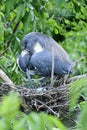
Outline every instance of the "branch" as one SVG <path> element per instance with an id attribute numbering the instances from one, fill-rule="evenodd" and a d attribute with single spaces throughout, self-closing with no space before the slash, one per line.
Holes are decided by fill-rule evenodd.
<path id="1" fill-rule="evenodd" d="M 86 58 L 86 56 L 83 56 L 81 57 L 75 61 L 73 62 L 72 66 L 74 66 L 80 62 L 82 60 Z"/>
<path id="2" fill-rule="evenodd" d="M 70 78 L 66 81 L 66 83 L 70 83 L 76 80 L 84 78 L 87 78 L 87 72 L 86 74 L 80 75 L 75 76 Z"/>
<path id="3" fill-rule="evenodd" d="M 13 35 L 15 33 L 20 23 L 20 21 L 18 21 L 13 30 Z"/>
<path id="4" fill-rule="evenodd" d="M 0 78 L 7 84 L 12 88 L 15 88 L 13 83 L 10 79 L 5 73 L 4 71 L 0 69 Z"/>
<path id="5" fill-rule="evenodd" d="M 9 47 L 8 47 L 0 54 L 0 58 L 2 55 L 5 55 L 3 54 L 7 52 Z"/>
<path id="6" fill-rule="evenodd" d="M 58 117 L 59 117 L 59 114 L 54 111 L 52 110 L 54 109 L 52 109 L 44 103 L 37 99 L 35 100 L 40 103 L 40 104 L 44 106 L 48 109 L 55 115 Z"/>

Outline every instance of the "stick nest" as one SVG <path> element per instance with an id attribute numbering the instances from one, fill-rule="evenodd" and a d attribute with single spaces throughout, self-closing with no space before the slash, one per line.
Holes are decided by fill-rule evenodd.
<path id="1" fill-rule="evenodd" d="M 68 98 L 67 93 L 68 89 L 67 89 L 68 87 L 63 85 L 52 87 L 49 85 L 39 88 L 35 89 L 30 89 L 25 87 L 27 86 L 15 86 L 15 89 L 13 89 L 8 85 L 4 83 L 0 83 L 0 97 L 2 97 L 2 96 L 7 94 L 12 90 L 19 93 L 19 95 L 23 100 L 21 108 L 25 113 L 28 113 L 32 111 L 36 111 L 39 112 L 44 111 L 44 112 L 53 114 L 57 116 L 62 112 L 66 110 L 67 110 L 68 104 Z"/>

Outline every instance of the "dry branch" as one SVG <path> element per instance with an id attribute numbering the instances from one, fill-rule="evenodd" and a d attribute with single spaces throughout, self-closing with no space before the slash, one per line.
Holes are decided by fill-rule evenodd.
<path id="1" fill-rule="evenodd" d="M 14 84 L 13 83 L 7 75 L 6 75 L 4 71 L 0 69 L 0 78 L 7 84 L 12 88 L 14 88 Z"/>
<path id="2" fill-rule="evenodd" d="M 84 75 L 79 75 L 72 77 L 67 80 L 67 83 L 70 83 L 78 79 L 87 78 L 87 74 L 82 74 Z"/>

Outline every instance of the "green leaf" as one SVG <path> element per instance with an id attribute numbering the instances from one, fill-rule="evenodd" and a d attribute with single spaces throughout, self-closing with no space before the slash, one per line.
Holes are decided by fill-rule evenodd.
<path id="1" fill-rule="evenodd" d="M 83 89 L 85 86 L 86 84 L 87 86 L 87 78 L 82 79 L 84 78 L 80 79 L 79 79 L 73 82 L 70 89 L 70 97 L 71 95 L 70 100 L 70 110 L 71 110 L 75 107 L 77 103 L 77 99 L 78 99 L 80 95 L 83 90 Z"/>
<path id="2" fill-rule="evenodd" d="M 28 125 L 27 122 L 28 122 L 27 119 L 27 115 L 23 115 L 23 116 L 18 119 L 19 120 L 14 120 L 13 127 L 12 125 L 13 130 L 28 130 L 26 129 L 30 127 Z"/>
<path id="3" fill-rule="evenodd" d="M 0 20 L 0 41 L 3 41 L 4 39 L 4 24 L 1 20 L 1 17 Z"/>
<path id="4" fill-rule="evenodd" d="M 0 116 L 4 116 L 5 118 L 9 117 L 9 119 L 7 120 L 13 119 L 11 118 L 15 117 L 18 112 L 21 101 L 18 97 L 18 94 L 16 93 L 11 93 L 10 96 L 5 96 L 3 99 L 3 100 L 1 104 L 0 111 Z M 13 100 L 12 101 L 12 99 L 13 99 Z M 14 104 L 15 104 L 15 105 L 14 106 Z"/>
<path id="5" fill-rule="evenodd" d="M 87 102 L 85 102 L 83 108 L 83 109 L 79 116 L 79 122 L 78 120 L 77 130 L 87 130 Z"/>
<path id="6" fill-rule="evenodd" d="M 6 0 L 6 2 L 5 6 L 7 14 L 9 14 L 11 10 L 15 9 L 14 8 L 15 0 Z"/>
<path id="7" fill-rule="evenodd" d="M 54 130 L 52 129 L 61 130 L 66 130 L 66 128 L 61 122 L 60 120 L 59 122 L 59 119 L 50 115 L 48 115 L 44 113 L 36 114 L 38 113 L 31 113 L 29 116 L 29 122 L 31 129 L 32 130 Z"/>
<path id="8" fill-rule="evenodd" d="M 25 5 L 24 4 L 20 4 L 17 9 L 16 11 L 17 15 L 15 22 L 16 21 L 17 22 L 23 17 L 24 17 L 26 10 Z"/>
<path id="9" fill-rule="evenodd" d="M 3 130 L 8 130 L 9 128 L 9 127 L 6 123 L 3 117 L 1 120 L 0 118 L 0 129 Z"/>
<path id="10" fill-rule="evenodd" d="M 70 24 L 70 21 L 67 19 L 65 19 L 65 23 L 68 24 Z"/>
<path id="11" fill-rule="evenodd" d="M 54 29 L 55 34 L 58 34 L 58 30 L 59 29 L 55 28 Z"/>

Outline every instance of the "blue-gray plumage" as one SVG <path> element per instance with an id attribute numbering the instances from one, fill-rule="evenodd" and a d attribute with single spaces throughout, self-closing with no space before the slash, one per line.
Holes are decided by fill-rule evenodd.
<path id="1" fill-rule="evenodd" d="M 23 71 L 26 71 L 27 68 L 37 70 L 43 75 L 46 76 L 51 76 L 52 66 L 52 48 L 54 48 L 54 75 L 57 75 L 61 77 L 64 76 L 64 75 L 72 72 L 72 64 L 67 54 L 63 48 L 54 40 L 50 37 L 46 35 L 36 32 L 32 32 L 28 34 L 24 37 L 22 45 L 22 51 L 21 55 L 19 57 L 18 63 L 20 67 Z M 26 50 L 26 53 L 24 54 L 22 54 L 25 50 Z M 23 67 L 24 64 L 24 69 Z"/>
<path id="2" fill-rule="evenodd" d="M 17 61 L 18 65 L 23 72 L 26 72 L 26 67 L 27 69 L 30 64 L 30 59 L 31 57 L 28 51 L 29 50 L 25 50 L 21 53 L 22 54 L 18 56 Z"/>

